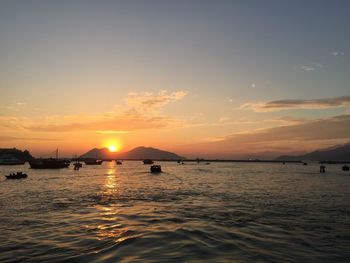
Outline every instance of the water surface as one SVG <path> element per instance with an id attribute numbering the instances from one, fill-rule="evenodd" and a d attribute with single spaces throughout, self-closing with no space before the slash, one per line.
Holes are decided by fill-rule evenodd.
<path id="1" fill-rule="evenodd" d="M 33 170 L 26 166 L 0 166 L 1 176 L 17 170 L 27 171 L 29 178 L 21 180 L 10 180 L 0 179 L 0 262 L 185 262 L 350 262 L 350 173 L 341 171 L 341 165 L 327 165 L 327 174 L 319 174 L 317 163 L 306 166 L 298 164 L 234 163 L 188 164 L 184 165 L 168 162 L 161 163 L 164 173 L 157 175 L 149 174 L 149 166 L 130 161 L 117 166 L 114 162 L 107 162 L 100 166 L 85 166 L 77 172 L 73 168 L 58 170 Z"/>

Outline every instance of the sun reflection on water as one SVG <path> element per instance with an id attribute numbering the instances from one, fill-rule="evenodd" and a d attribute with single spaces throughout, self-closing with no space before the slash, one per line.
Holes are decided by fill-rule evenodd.
<path id="1" fill-rule="evenodd" d="M 123 237 L 125 231 L 127 231 L 120 222 L 120 218 L 118 216 L 120 210 L 117 205 L 114 201 L 118 199 L 118 194 L 120 185 L 119 183 L 118 172 L 116 166 L 114 162 L 110 162 L 107 169 L 105 182 L 104 184 L 104 188 L 100 194 L 104 197 L 103 199 L 108 201 L 100 204 L 96 207 L 99 217 L 101 223 L 96 227 L 96 234 L 98 239 L 102 240 L 106 238 L 110 238 L 114 239 L 118 242 L 119 239 Z"/>

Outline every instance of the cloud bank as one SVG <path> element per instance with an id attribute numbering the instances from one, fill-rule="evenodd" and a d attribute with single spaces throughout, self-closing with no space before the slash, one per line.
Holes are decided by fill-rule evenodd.
<path id="1" fill-rule="evenodd" d="M 293 109 L 321 109 L 337 107 L 344 106 L 350 106 L 350 96 L 341 96 L 343 97 L 327 98 L 322 99 L 300 100 L 297 99 L 293 100 L 279 100 L 267 102 L 251 102 L 243 104 L 238 108 L 243 109 L 249 109 L 255 112 L 267 112 L 284 110 Z"/>
<path id="2" fill-rule="evenodd" d="M 184 98 L 188 93 L 182 90 L 170 93 L 166 89 L 156 94 L 147 92 L 141 93 L 129 93 L 125 100 L 125 105 L 119 106 L 119 111 L 97 115 L 68 115 L 48 116 L 38 119 L 34 119 L 6 116 L 0 117 L 0 127 L 5 129 L 18 131 L 18 129 L 33 132 L 65 132 L 88 131 L 93 131 L 98 133 L 123 134 L 138 130 L 151 129 L 157 129 L 179 125 L 180 121 L 174 117 L 168 116 L 161 112 L 162 107 L 172 102 L 178 101 Z"/>
<path id="3" fill-rule="evenodd" d="M 229 157 L 233 158 L 247 154 L 265 151 L 271 151 L 288 152 L 313 150 L 319 146 L 320 148 L 334 144 L 346 142 L 350 141 L 350 114 L 323 119 L 311 120 L 292 125 L 287 125 L 241 133 L 232 134 L 224 137 L 221 140 L 184 146 L 181 150 L 194 154 L 200 152 L 205 156 L 209 148 L 214 156 Z"/>

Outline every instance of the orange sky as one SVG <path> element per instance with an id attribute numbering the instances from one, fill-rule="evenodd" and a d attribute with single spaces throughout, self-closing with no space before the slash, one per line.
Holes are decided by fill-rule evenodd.
<path id="1" fill-rule="evenodd" d="M 92 148 L 116 145 L 122 152 L 138 146 L 150 146 L 175 152 L 189 157 L 234 158 L 272 157 L 286 153 L 298 153 L 349 142 L 350 138 L 349 54 L 350 50 L 348 3 L 323 2 L 316 4 L 291 2 L 288 9 L 282 2 L 273 4 L 245 1 L 213 1 L 207 4 L 189 1 L 184 4 L 177 1 L 130 3 L 126 1 L 59 2 L 5 1 L 0 3 L 0 147 L 15 147 L 29 150 L 38 157 L 59 148 L 62 155 L 71 156 L 84 153 Z"/>

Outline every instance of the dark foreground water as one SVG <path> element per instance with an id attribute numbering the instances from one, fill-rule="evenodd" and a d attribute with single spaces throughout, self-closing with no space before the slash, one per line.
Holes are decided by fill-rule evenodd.
<path id="1" fill-rule="evenodd" d="M 197 262 L 350 262 L 350 172 L 341 172 L 340 165 L 327 166 L 327 174 L 318 174 L 318 164 L 304 166 L 297 164 L 257 164 L 223 163 L 179 165 L 175 163 L 162 163 L 164 173 L 152 176 L 148 171 L 149 167 L 138 162 L 125 162 L 121 167 L 111 163 L 105 163 L 99 167 L 83 167 L 79 172 L 72 169 L 54 170 L 31 170 L 26 166 L 0 167 L 1 176 L 16 170 L 26 170 L 30 177 L 18 181 L 0 179 L 0 262 Z"/>

